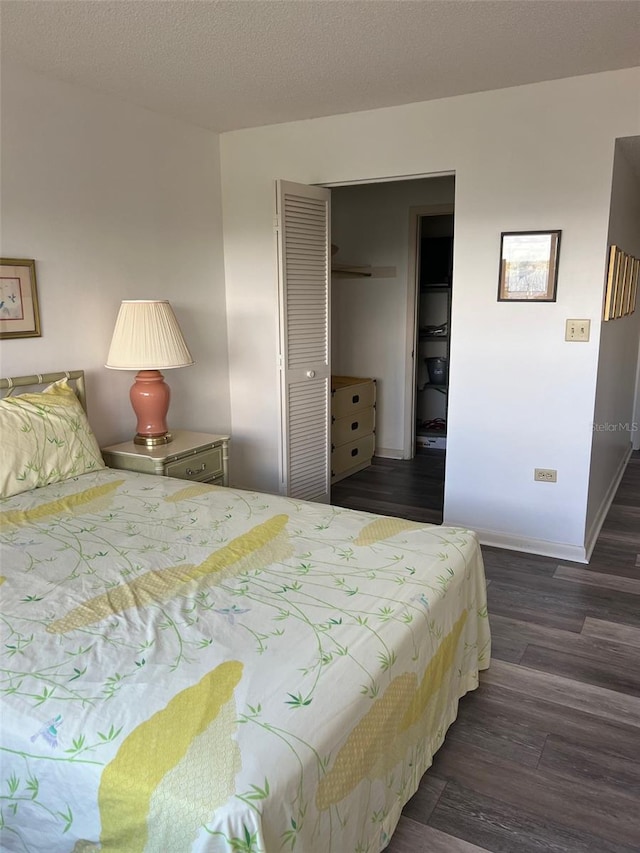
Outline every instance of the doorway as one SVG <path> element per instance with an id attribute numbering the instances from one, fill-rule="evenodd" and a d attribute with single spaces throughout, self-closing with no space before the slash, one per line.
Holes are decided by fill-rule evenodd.
<path id="1" fill-rule="evenodd" d="M 417 216 L 416 229 L 417 238 L 416 255 L 416 291 L 415 392 L 414 440 L 416 453 L 429 449 L 446 451 L 449 374 L 449 355 L 451 335 L 453 264 L 454 210 L 449 213 L 432 213 Z"/>
<path id="2" fill-rule="evenodd" d="M 332 374 L 376 380 L 375 440 L 374 467 L 384 465 L 383 460 L 396 460 L 408 463 L 415 457 L 417 419 L 446 423 L 446 384 L 441 390 L 418 391 L 418 386 L 426 383 L 428 364 L 424 359 L 440 359 L 448 365 L 449 332 L 442 329 L 434 340 L 419 340 L 419 329 L 428 326 L 450 326 L 450 299 L 445 291 L 430 291 L 431 307 L 419 291 L 421 284 L 432 284 L 438 275 L 443 279 L 438 285 L 451 287 L 451 261 L 437 255 L 435 240 L 440 237 L 451 239 L 455 185 L 454 176 L 435 176 L 377 183 L 332 187 L 332 227 L 333 261 L 340 272 L 333 275 L 331 284 Z M 445 402 L 438 408 L 425 409 L 418 396 L 425 393 L 433 396 L 436 407 L 440 396 Z M 446 274 L 428 270 L 439 262 L 447 267 Z M 336 486 L 336 493 L 341 494 L 351 478 Z M 366 480 L 367 474 L 363 471 L 353 475 L 353 479 Z M 442 310 L 444 304 L 445 316 L 435 322 Z M 444 464 L 433 465 L 443 473 Z M 418 479 L 423 479 L 423 461 Z"/>

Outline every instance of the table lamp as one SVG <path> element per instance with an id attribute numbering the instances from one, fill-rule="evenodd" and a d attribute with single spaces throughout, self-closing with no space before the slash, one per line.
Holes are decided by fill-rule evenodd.
<path id="1" fill-rule="evenodd" d="M 166 420 L 170 399 L 170 390 L 160 370 L 189 366 L 194 363 L 170 303 L 166 300 L 125 300 L 121 303 L 106 364 L 106 368 L 138 371 L 130 391 L 130 398 L 137 420 L 137 435 L 133 438 L 134 443 L 151 447 L 171 442 L 172 437 L 168 430 Z"/>

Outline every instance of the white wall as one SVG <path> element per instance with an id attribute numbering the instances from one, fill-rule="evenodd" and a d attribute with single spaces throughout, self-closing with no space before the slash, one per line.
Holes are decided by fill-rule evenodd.
<path id="1" fill-rule="evenodd" d="M 196 363 L 194 367 L 166 372 L 172 392 L 169 426 L 213 432 L 228 431 L 230 424 L 222 247 L 218 135 L 96 93 L 15 68 L 3 67 L 1 107 L 2 128 L 1 163 L 1 256 L 35 259 L 43 337 L 0 342 L 0 373 L 5 376 L 83 367 L 87 373 L 90 420 L 101 444 L 128 439 L 135 430 L 135 420 L 127 397 L 134 373 L 103 369 L 121 298 L 170 298 Z"/>
<path id="2" fill-rule="evenodd" d="M 595 410 L 593 424 L 594 428 L 587 517 L 587 540 L 593 545 L 610 504 L 617 481 L 631 448 L 634 424 L 634 402 L 640 331 L 640 309 L 634 314 L 601 324 L 601 332 Z M 616 246 L 635 257 L 640 257 L 640 181 L 618 142 L 615 149 L 608 235 L 608 244 Z"/>
<path id="3" fill-rule="evenodd" d="M 273 226 L 275 177 L 308 183 L 336 183 L 359 179 L 449 172 L 456 174 L 456 226 L 449 418 L 445 520 L 484 530 L 484 539 L 578 558 L 584 554 L 585 525 L 614 139 L 640 133 L 638 98 L 640 69 L 630 69 L 429 102 L 228 133 L 221 137 L 225 256 L 234 446 L 242 451 L 237 481 L 271 490 L 278 489 L 278 428 L 276 256 Z M 557 303 L 536 305 L 496 303 L 500 231 L 556 228 L 563 229 Z M 564 324 L 567 317 L 592 318 L 592 342 L 581 345 L 564 343 Z M 533 483 L 533 467 L 558 468 L 558 484 Z"/>
<path id="4" fill-rule="evenodd" d="M 377 379 L 376 453 L 402 458 L 404 441 L 404 417 L 407 403 L 405 375 L 408 355 L 416 342 L 407 327 L 409 236 L 410 207 L 454 203 L 455 179 L 451 177 L 339 187 L 332 189 L 332 242 L 339 246 L 335 261 L 377 267 L 396 267 L 394 278 L 332 278 L 332 372 L 336 374 L 373 377 Z"/>

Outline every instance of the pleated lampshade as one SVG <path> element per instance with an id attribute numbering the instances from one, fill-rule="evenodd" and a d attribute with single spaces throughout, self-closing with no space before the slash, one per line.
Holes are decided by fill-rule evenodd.
<path id="1" fill-rule="evenodd" d="M 165 300 L 124 300 L 121 304 L 115 326 L 107 361 L 105 366 L 112 369 L 135 370 L 166 369 L 184 367 L 194 363 L 170 303 Z"/>

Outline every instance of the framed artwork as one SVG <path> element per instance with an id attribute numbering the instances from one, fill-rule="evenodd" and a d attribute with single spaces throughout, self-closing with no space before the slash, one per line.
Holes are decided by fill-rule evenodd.
<path id="1" fill-rule="evenodd" d="M 629 257 L 629 280 L 627 301 L 624 314 L 632 314 L 636 309 L 636 296 L 638 289 L 638 266 L 640 263 L 639 258 Z"/>
<path id="2" fill-rule="evenodd" d="M 4 259 L 0 260 L 0 339 L 36 337 L 41 335 L 37 292 L 35 260 Z"/>
<path id="3" fill-rule="evenodd" d="M 623 308 L 625 292 L 625 283 L 627 271 L 627 267 L 628 255 L 623 251 L 619 250 L 619 260 L 616 279 L 616 288 L 613 319 L 620 319 L 623 315 Z"/>
<path id="4" fill-rule="evenodd" d="M 556 298 L 559 255 L 561 230 L 518 232 L 502 232 L 501 240 L 498 301 L 523 302 L 555 302 Z"/>
<path id="5" fill-rule="evenodd" d="M 630 277 L 630 268 L 632 259 L 629 255 L 623 252 L 622 255 L 619 273 L 617 300 L 616 301 L 616 318 L 621 318 L 626 312 L 626 305 L 628 297 L 628 293 Z"/>
<path id="6" fill-rule="evenodd" d="M 622 311 L 623 316 L 626 316 L 630 314 L 632 283 L 632 274 L 634 267 L 634 258 L 630 256 L 627 256 L 627 262 L 624 287 Z"/>
<path id="7" fill-rule="evenodd" d="M 609 249 L 609 257 L 607 269 L 607 276 L 603 314 L 603 320 L 608 321 L 615 318 L 615 309 L 617 288 L 619 269 L 622 254 L 616 245 L 611 245 Z"/>
<path id="8" fill-rule="evenodd" d="M 609 251 L 603 313 L 603 320 L 607 321 L 617 319 L 634 313 L 636 305 L 640 271 L 640 260 L 626 253 L 616 246 L 611 244 Z"/>

